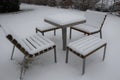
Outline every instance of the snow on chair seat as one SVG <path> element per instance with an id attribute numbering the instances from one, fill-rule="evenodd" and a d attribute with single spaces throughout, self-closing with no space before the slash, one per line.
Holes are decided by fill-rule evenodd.
<path id="1" fill-rule="evenodd" d="M 40 25 L 40 27 L 36 27 L 36 34 L 38 31 L 42 33 L 43 36 L 45 34 L 43 33 L 54 30 L 54 35 L 56 35 L 56 29 L 60 29 L 58 27 L 45 23 L 42 28 Z"/>
<path id="2" fill-rule="evenodd" d="M 45 37 L 41 36 L 38 32 L 37 34 L 27 37 L 26 38 L 21 40 L 22 42 L 22 46 L 27 50 L 28 50 L 29 53 L 33 55 L 35 54 L 33 53 L 38 53 L 46 49 L 49 49 L 51 47 L 52 49 L 55 45 L 53 42 Z"/>
<path id="3" fill-rule="evenodd" d="M 68 44 L 67 49 L 66 59 L 66 63 L 68 63 L 68 51 L 70 50 L 71 51 L 83 59 L 83 69 L 82 74 L 84 74 L 85 68 L 85 58 L 99 49 L 103 47 L 104 47 L 104 52 L 103 59 L 104 61 L 106 48 L 107 42 L 106 41 L 95 37 L 91 35 L 86 37 L 85 37 L 81 39 L 75 41 Z"/>
<path id="4" fill-rule="evenodd" d="M 13 35 L 8 35 L 7 37 L 14 45 L 20 49 L 23 48 L 24 50 L 22 51 L 26 53 L 24 53 L 27 57 L 28 55 L 31 59 L 32 58 L 36 56 L 40 55 L 40 54 L 52 49 L 55 48 L 55 44 L 50 40 L 48 38 L 44 37 L 38 33 L 37 34 L 27 37 L 18 41 L 19 40 L 17 40 L 13 37 L 11 36 Z"/>
<path id="5" fill-rule="evenodd" d="M 92 33 L 99 32 L 99 29 L 92 26 L 88 24 L 84 23 L 85 24 L 81 24 L 74 26 L 75 29 L 80 30 L 82 31 L 80 32 L 82 32 Z M 91 26 L 91 27 L 90 28 L 90 26 Z"/>

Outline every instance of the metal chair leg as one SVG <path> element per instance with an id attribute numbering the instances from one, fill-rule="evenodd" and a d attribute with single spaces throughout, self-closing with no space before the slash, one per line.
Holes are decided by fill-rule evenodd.
<path id="1" fill-rule="evenodd" d="M 12 52 L 10 60 L 11 59 L 12 61 L 14 52 L 15 48 L 15 45 L 13 45 L 13 49 Z"/>
<path id="2" fill-rule="evenodd" d="M 36 34 L 38 31 L 36 27 L 36 29 Z"/>
<path id="3" fill-rule="evenodd" d="M 55 63 L 57 63 L 57 59 L 56 52 L 56 46 L 54 49 L 54 55 Z"/>
<path id="4" fill-rule="evenodd" d="M 22 61 L 20 74 L 20 80 L 23 80 L 23 75 L 24 77 L 27 67 L 28 69 L 29 60 L 24 57 L 23 61 Z"/>
<path id="5" fill-rule="evenodd" d="M 44 36 L 44 32 L 42 32 L 43 37 Z"/>
<path id="6" fill-rule="evenodd" d="M 66 54 L 66 63 L 68 63 L 68 59 L 69 49 L 67 47 Z"/>
<path id="7" fill-rule="evenodd" d="M 56 36 L 56 30 L 54 28 L 54 36 Z"/>
<path id="8" fill-rule="evenodd" d="M 85 59 L 84 57 L 83 62 L 82 73 L 83 76 L 85 72 Z"/>
<path id="9" fill-rule="evenodd" d="M 69 38 L 71 39 L 72 35 L 72 28 L 70 26 L 70 34 Z"/>
<path id="10" fill-rule="evenodd" d="M 104 46 L 104 50 L 103 59 L 102 59 L 104 62 L 106 52 L 106 48 L 107 44 Z"/>
<path id="11" fill-rule="evenodd" d="M 102 40 L 102 31 L 100 31 L 100 37 Z"/>
<path id="12" fill-rule="evenodd" d="M 24 67 L 22 65 L 20 75 L 20 80 L 23 80 L 23 75 Z"/>
<path id="13" fill-rule="evenodd" d="M 24 73 L 23 75 L 24 71 L 25 66 L 24 68 L 25 62 L 25 56 L 23 60 L 24 61 L 22 61 L 20 74 L 20 80 L 23 80 Z"/>

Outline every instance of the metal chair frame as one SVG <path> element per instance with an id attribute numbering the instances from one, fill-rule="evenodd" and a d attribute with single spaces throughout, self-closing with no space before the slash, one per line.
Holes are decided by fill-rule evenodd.
<path id="1" fill-rule="evenodd" d="M 83 76 L 85 72 L 85 65 L 86 59 L 87 57 L 95 52 L 100 49 L 104 47 L 104 52 L 102 60 L 103 62 L 105 59 L 106 49 L 107 43 L 104 44 L 98 47 L 86 55 L 82 55 L 81 53 L 77 52 L 71 48 L 69 47 L 67 47 L 66 54 L 66 63 L 68 63 L 69 50 L 70 51 L 74 53 L 74 54 L 83 59 L 82 73 Z"/>
<path id="2" fill-rule="evenodd" d="M 77 29 L 73 27 L 70 27 L 70 34 L 69 38 L 71 39 L 72 35 L 72 29 L 75 30 L 79 31 L 85 34 L 90 35 L 98 33 L 100 33 L 100 38 L 102 38 L 102 28 L 106 19 L 107 15 L 105 15 L 104 19 L 99 30 L 94 32 L 92 32 L 90 33 L 83 30 Z"/>
<path id="3" fill-rule="evenodd" d="M 22 64 L 20 76 L 20 80 L 24 79 L 23 78 L 24 73 L 25 75 L 26 67 L 28 67 L 28 65 L 31 60 L 32 59 L 50 50 L 54 49 L 54 54 L 55 64 L 57 62 L 56 53 L 56 45 L 52 46 L 41 51 L 37 53 L 30 55 L 32 54 L 28 54 L 30 53 L 28 52 L 22 47 L 20 43 L 17 43 L 19 42 L 10 35 L 9 35 L 7 36 L 6 36 L 8 40 L 12 43 L 13 43 L 14 46 L 13 47 L 11 56 L 10 60 L 11 59 L 12 61 L 15 49 L 16 48 L 17 48 L 24 54 L 24 58 Z"/>
<path id="4" fill-rule="evenodd" d="M 14 37 L 16 36 L 14 36 L 10 33 L 6 33 L 6 31 L 0 24 L 0 27 L 4 32 L 6 36 L 6 37 L 13 45 L 13 47 L 10 59 L 13 60 L 13 56 L 15 52 L 15 48 L 19 49 L 24 55 L 24 58 L 21 65 L 20 78 L 20 80 L 23 80 L 23 77 L 26 71 L 26 70 L 29 66 L 28 65 L 33 59 L 42 54 L 53 49 L 54 49 L 54 60 L 56 64 L 57 62 L 56 47 L 56 45 L 55 44 L 49 45 L 51 46 L 46 47 L 39 51 L 38 49 L 40 48 L 37 49 L 29 39 L 26 38 L 24 39 L 30 43 L 32 47 L 34 47 L 37 51 L 32 53 L 32 54 L 27 50 L 26 50 L 24 46 L 23 48 L 23 46 L 19 41 L 19 40 Z M 43 40 L 47 39 L 46 40 L 46 42 L 49 42 L 50 40 L 46 38 L 43 36 L 43 37 L 39 38 L 39 41 L 40 42 L 42 42 L 42 40 L 40 40 L 41 39 L 44 37 L 45 38 Z M 44 44 L 42 44 L 38 47 L 42 47 L 40 46 Z M 35 42 L 34 39 L 33 41 Z M 37 36 L 39 37 L 41 36 Z"/>

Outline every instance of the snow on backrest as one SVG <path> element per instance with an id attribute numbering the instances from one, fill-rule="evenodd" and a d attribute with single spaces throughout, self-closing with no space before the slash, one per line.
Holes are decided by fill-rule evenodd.
<path id="1" fill-rule="evenodd" d="M 102 12 L 94 11 L 88 10 L 85 12 L 85 16 L 87 20 L 85 21 L 87 21 L 86 24 L 99 28 L 100 28 L 103 22 L 105 17 L 107 14 Z"/>
<path id="2" fill-rule="evenodd" d="M 3 31 L 6 37 L 9 35 L 11 35 L 13 38 L 14 39 L 18 41 L 20 44 L 21 42 L 21 41 L 17 35 L 8 27 L 5 27 L 4 25 L 4 27 L 0 25 L 0 27 Z"/>
<path id="3" fill-rule="evenodd" d="M 11 35 L 13 38 L 14 39 L 25 49 L 27 50 L 25 51 L 29 51 L 29 48 L 28 50 L 23 42 L 19 37 L 20 36 L 18 36 L 8 27 L 4 27 L 6 26 L 2 27 L 4 26 L 0 26 L 0 29 L 1 27 L 6 37 L 9 35 Z"/>

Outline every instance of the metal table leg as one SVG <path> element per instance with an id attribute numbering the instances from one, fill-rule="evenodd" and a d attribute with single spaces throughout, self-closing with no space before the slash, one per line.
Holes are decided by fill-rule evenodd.
<path id="1" fill-rule="evenodd" d="M 62 34 L 63 46 L 63 50 L 66 50 L 67 40 L 67 29 L 68 28 L 64 27 L 62 29 Z"/>

